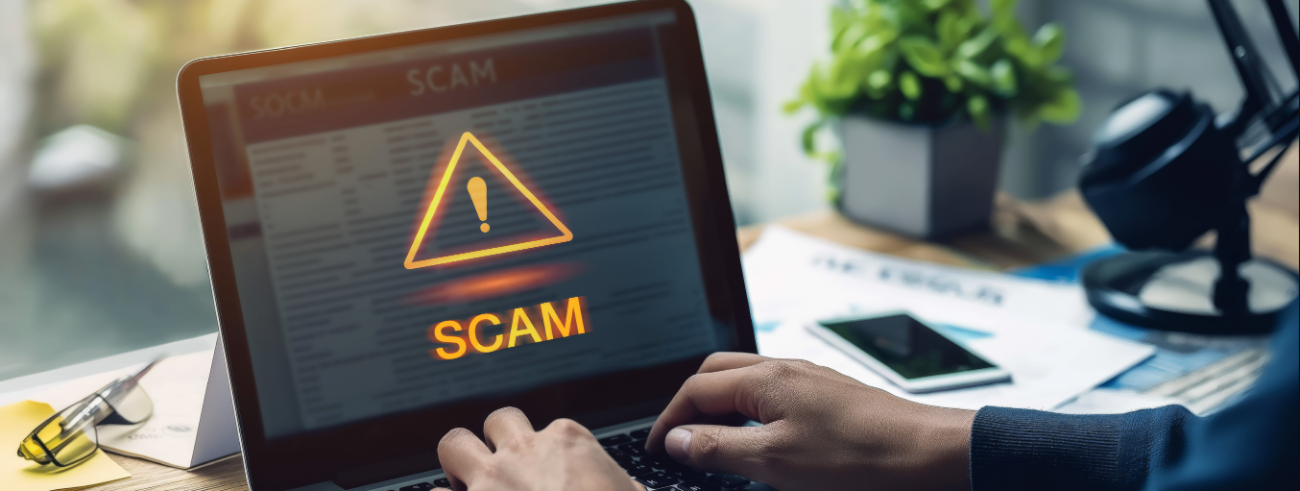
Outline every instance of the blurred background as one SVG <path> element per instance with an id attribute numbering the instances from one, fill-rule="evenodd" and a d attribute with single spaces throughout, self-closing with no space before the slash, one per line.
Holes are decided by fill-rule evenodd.
<path id="1" fill-rule="evenodd" d="M 600 3 L 585 0 L 0 0 L 0 380 L 216 331 L 216 326 L 175 93 L 175 75 L 186 61 L 198 57 L 401 30 L 423 28 Z M 1204 2 L 1189 0 L 1025 0 L 1016 8 L 1030 31 L 1046 21 L 1061 22 L 1068 37 L 1062 64 L 1072 69 L 1084 104 L 1081 118 L 1069 126 L 1013 127 L 1004 157 L 1001 188 L 1024 199 L 1043 198 L 1072 187 L 1093 130 L 1119 101 L 1150 87 L 1191 88 L 1219 112 L 1233 109 L 1243 94 Z M 830 0 L 692 0 L 697 13 L 736 218 L 741 226 L 828 207 L 825 197 L 826 167 L 803 156 L 798 137 L 812 115 L 786 116 L 780 106 L 796 94 L 812 62 L 828 53 Z M 1272 32 L 1262 1 L 1235 0 L 1249 32 Z M 1287 68 L 1275 38 L 1257 41 L 1266 60 L 1275 71 Z"/>

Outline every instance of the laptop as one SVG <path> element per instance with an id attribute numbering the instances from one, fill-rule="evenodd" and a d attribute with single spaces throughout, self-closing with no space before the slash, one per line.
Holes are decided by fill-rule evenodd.
<path id="1" fill-rule="evenodd" d="M 446 484 L 435 450 L 440 437 L 457 426 L 479 432 L 488 413 L 503 406 L 518 406 L 540 428 L 556 418 L 571 418 L 589 427 L 623 466 L 650 489 L 737 489 L 760 486 L 735 476 L 709 476 L 643 452 L 642 441 L 657 414 L 711 352 L 756 350 L 708 88 L 693 13 L 682 0 L 648 0 L 194 60 L 180 70 L 178 89 L 212 284 L 249 484 L 254 491 L 305 489 L 417 491 Z"/>

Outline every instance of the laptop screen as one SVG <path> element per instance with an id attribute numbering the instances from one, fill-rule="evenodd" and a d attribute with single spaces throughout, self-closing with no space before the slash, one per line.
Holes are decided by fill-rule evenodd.
<path id="1" fill-rule="evenodd" d="M 200 76 L 199 85 L 207 111 L 219 187 L 265 434 L 271 439 L 473 398 L 500 397 L 561 382 L 662 364 L 728 348 L 729 331 L 711 322 L 686 192 L 669 88 L 673 69 L 663 55 L 675 13 L 651 12 Z"/>

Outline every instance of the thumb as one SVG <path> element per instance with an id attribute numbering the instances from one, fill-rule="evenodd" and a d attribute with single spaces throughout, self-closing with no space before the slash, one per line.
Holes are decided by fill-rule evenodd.
<path id="1" fill-rule="evenodd" d="M 673 459 L 701 470 L 718 473 L 741 475 L 762 480 L 764 467 L 761 465 L 762 449 L 769 447 L 763 442 L 768 439 L 767 428 L 763 426 L 751 427 L 747 426 L 737 427 L 709 425 L 684 425 L 671 429 L 665 437 L 665 450 Z"/>

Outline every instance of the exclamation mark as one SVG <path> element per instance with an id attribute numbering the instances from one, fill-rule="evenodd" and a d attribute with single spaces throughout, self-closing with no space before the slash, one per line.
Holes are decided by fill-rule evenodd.
<path id="1" fill-rule="evenodd" d="M 467 184 L 468 191 L 473 201 L 479 219 L 485 222 L 481 224 L 480 229 L 483 233 L 487 233 L 490 229 L 490 225 L 485 221 L 487 217 L 486 200 L 486 182 L 480 177 L 474 177 L 469 180 Z"/>

